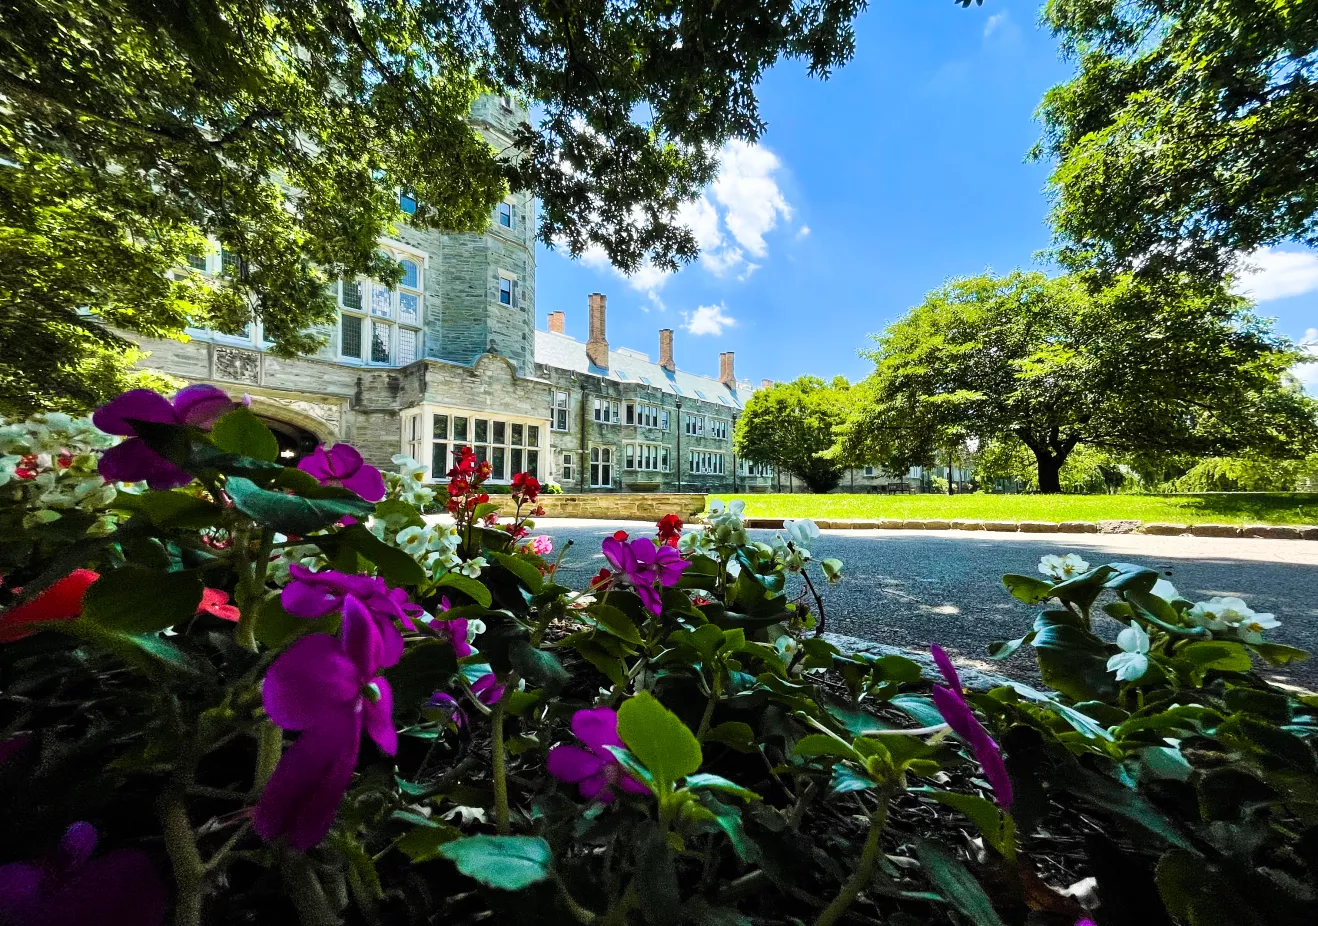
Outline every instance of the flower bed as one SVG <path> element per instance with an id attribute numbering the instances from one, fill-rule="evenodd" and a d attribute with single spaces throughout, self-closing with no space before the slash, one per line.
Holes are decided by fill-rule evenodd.
<path id="1" fill-rule="evenodd" d="M 1276 621 L 1229 597 L 1190 603 L 1149 569 L 1046 556 L 1037 576 L 1005 576 L 1007 592 L 1041 609 L 1023 637 L 994 646 L 996 658 L 1030 646 L 1048 690 L 1013 684 L 971 693 L 936 645 L 941 682 L 930 686 L 910 658 L 844 653 L 823 638 L 830 585 L 844 581 L 843 563 L 812 557 L 813 522 L 790 520 L 769 544 L 748 541 L 739 503 L 714 505 L 705 530 L 683 534 L 676 514 L 660 519 L 652 537 L 618 533 L 603 542 L 604 568 L 582 589 L 555 580 L 566 550 L 532 533 L 541 486 L 518 473 L 505 520 L 484 490 L 488 467 L 460 450 L 442 500 L 447 523 L 429 525 L 419 512 L 436 500 L 415 462 L 399 457 L 400 473 L 379 474 L 346 445 L 323 448 L 295 469 L 278 465 L 274 436 L 246 409 L 193 387 L 171 401 L 133 392 L 102 409 L 91 423 L 54 415 L 0 428 L 0 784 L 8 798 L 0 871 L 0 923 L 475 923 L 498 917 L 533 923 L 890 923 L 1064 924 L 1313 922 L 1318 862 L 1318 699 L 1269 685 L 1257 668 L 1305 656 L 1265 640 Z M 1105 619 L 1125 625 L 1114 646 L 1092 632 Z"/>

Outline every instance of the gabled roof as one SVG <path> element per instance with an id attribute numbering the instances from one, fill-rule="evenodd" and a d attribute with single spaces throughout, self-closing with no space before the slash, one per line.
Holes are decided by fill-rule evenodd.
<path id="1" fill-rule="evenodd" d="M 753 390 L 748 384 L 739 383 L 735 389 L 729 389 L 716 379 L 679 370 L 670 373 L 641 352 L 626 348 L 609 351 L 609 369 L 592 365 L 587 358 L 585 344 L 565 334 L 535 330 L 535 363 L 623 382 L 649 386 L 685 398 L 696 399 L 740 409 L 749 398 Z"/>

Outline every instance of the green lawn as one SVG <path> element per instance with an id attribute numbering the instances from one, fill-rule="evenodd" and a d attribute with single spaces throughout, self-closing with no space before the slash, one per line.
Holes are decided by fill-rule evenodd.
<path id="1" fill-rule="evenodd" d="M 747 517 L 804 517 L 830 519 L 946 519 L 1068 521 L 1093 521 L 1113 519 L 1136 519 L 1148 522 L 1196 523 L 1229 523 L 1318 524 L 1318 493 L 1225 493 L 1221 494 L 1165 496 L 1153 495 L 998 495 L 994 494 L 885 496 L 853 494 L 751 494 L 716 497 L 744 499 Z"/>

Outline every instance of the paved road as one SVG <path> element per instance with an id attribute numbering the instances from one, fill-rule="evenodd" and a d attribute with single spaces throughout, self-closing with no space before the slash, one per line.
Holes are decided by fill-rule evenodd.
<path id="1" fill-rule="evenodd" d="M 836 556 L 845 562 L 845 582 L 826 593 L 829 630 L 909 649 L 926 650 L 930 641 L 940 641 L 955 657 L 1027 679 L 1034 676 L 1032 656 L 1020 653 L 1004 664 L 983 659 L 988 643 L 1021 635 L 1029 626 L 1034 610 L 1012 598 L 999 583 L 1003 572 L 1033 574 L 1042 554 L 1077 552 L 1093 565 L 1114 561 L 1133 562 L 1164 571 L 1182 594 L 1193 601 L 1217 595 L 1236 595 L 1258 610 L 1273 612 L 1283 624 L 1268 639 L 1318 652 L 1318 542 L 1127 535 L 1021 535 L 950 531 L 842 531 L 827 531 L 811 549 L 817 557 Z M 575 542 L 560 575 L 570 584 L 584 582 L 603 565 L 599 542 L 621 526 L 637 535 L 654 531 L 651 524 L 545 518 L 539 527 L 560 545 L 570 538 Z M 1318 658 L 1283 671 L 1270 669 L 1268 676 L 1318 689 Z M 750 531 L 754 539 L 769 539 L 774 531 Z M 1118 626 L 1104 619 L 1105 635 L 1114 636 Z"/>

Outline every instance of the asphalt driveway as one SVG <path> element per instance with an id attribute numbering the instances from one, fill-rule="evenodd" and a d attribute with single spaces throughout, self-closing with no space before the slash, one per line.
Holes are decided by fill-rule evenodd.
<path id="1" fill-rule="evenodd" d="M 1013 599 L 1000 584 L 1002 573 L 1033 574 L 1042 554 L 1076 552 L 1093 565 L 1116 561 L 1136 563 L 1163 571 L 1185 597 L 1195 600 L 1227 595 L 1240 596 L 1256 610 L 1273 612 L 1282 624 L 1268 639 L 1318 653 L 1318 542 L 1130 535 L 1021 534 L 950 531 L 843 531 L 827 531 L 811 548 L 816 557 L 834 556 L 845 562 L 845 581 L 824 593 L 829 630 L 910 650 L 927 651 L 930 642 L 940 642 L 955 658 L 979 664 L 983 669 L 1027 679 L 1034 677 L 1032 656 L 1021 652 L 1003 664 L 983 658 L 988 643 L 1018 636 L 1028 628 L 1035 610 Z M 559 575 L 569 584 L 582 584 L 601 568 L 600 542 L 620 527 L 638 534 L 653 532 L 652 524 L 558 519 L 544 519 L 538 529 L 555 539 L 556 549 L 569 539 L 574 541 Z M 1318 690 L 1318 659 L 1269 672 L 1269 677 Z M 1119 626 L 1105 619 L 1105 635 L 1114 636 Z M 774 531 L 750 531 L 754 539 L 769 539 Z"/>

